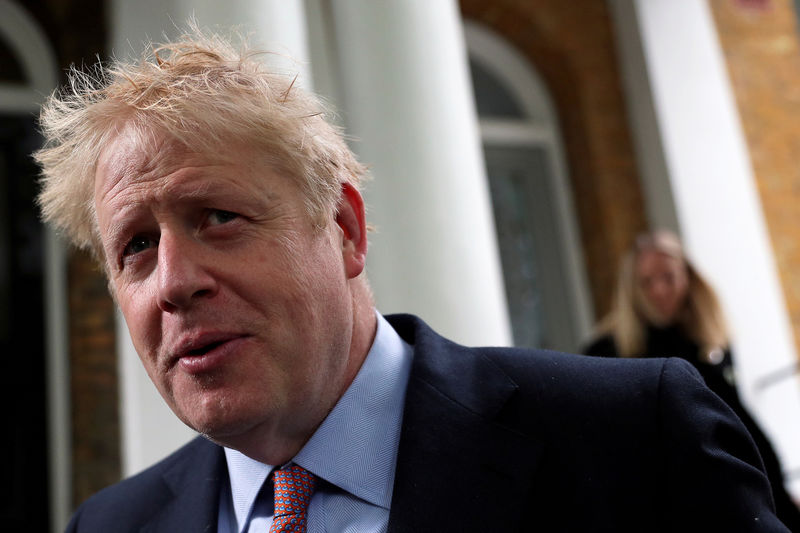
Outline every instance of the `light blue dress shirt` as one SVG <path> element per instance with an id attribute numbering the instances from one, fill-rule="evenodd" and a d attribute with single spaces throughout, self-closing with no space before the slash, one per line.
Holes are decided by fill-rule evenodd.
<path id="1" fill-rule="evenodd" d="M 410 374 L 413 348 L 400 338 L 388 322 L 377 311 L 378 325 L 375 340 L 361 368 L 352 383 L 319 428 L 291 462 L 299 465 L 318 476 L 319 480 L 308 510 L 308 532 L 383 532 L 387 531 L 406 388 Z M 225 448 L 230 484 L 222 486 L 217 533 L 266 533 L 272 521 L 273 510 L 272 487 L 263 485 L 274 467 L 256 461 L 232 449 Z"/>

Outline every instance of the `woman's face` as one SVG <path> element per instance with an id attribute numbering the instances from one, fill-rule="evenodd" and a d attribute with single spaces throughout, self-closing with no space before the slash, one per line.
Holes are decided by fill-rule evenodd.
<path id="1" fill-rule="evenodd" d="M 665 326 L 673 323 L 685 301 L 688 291 L 689 282 L 687 270 L 684 262 L 680 259 L 656 250 L 645 250 L 638 255 L 635 267 L 635 273 L 640 295 L 643 300 L 641 306 L 648 320 L 658 326 Z"/>

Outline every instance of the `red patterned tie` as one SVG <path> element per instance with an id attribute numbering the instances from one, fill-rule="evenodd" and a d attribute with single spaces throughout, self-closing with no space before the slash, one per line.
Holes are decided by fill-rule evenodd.
<path id="1" fill-rule="evenodd" d="M 268 533 L 305 533 L 307 522 L 307 508 L 312 496 L 316 483 L 316 477 L 311 473 L 297 465 L 274 472 L 274 505 L 275 509 L 273 521 Z"/>

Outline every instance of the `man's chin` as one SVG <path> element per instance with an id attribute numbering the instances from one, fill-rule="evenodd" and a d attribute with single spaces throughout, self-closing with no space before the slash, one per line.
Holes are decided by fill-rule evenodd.
<path id="1" fill-rule="evenodd" d="M 239 439 L 242 435 L 247 433 L 251 426 L 242 421 L 235 421 L 224 419 L 202 417 L 184 420 L 185 424 L 206 438 L 218 444 L 230 447 L 231 443 Z"/>
<path id="2" fill-rule="evenodd" d="M 178 403 L 178 408 L 173 409 L 176 415 L 188 426 L 211 440 L 216 442 L 229 439 L 249 430 L 253 423 L 242 416 L 243 410 L 237 407 L 225 395 L 200 394 L 198 397 L 191 396 L 184 401 Z"/>

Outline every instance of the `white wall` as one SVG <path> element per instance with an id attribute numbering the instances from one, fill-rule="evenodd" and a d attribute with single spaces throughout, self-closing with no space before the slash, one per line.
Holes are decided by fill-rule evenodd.
<path id="1" fill-rule="evenodd" d="M 378 228 L 371 237 L 368 269 L 378 307 L 383 312 L 415 312 L 440 332 L 457 341 L 471 345 L 481 344 L 510 345 L 511 336 L 490 200 L 472 91 L 460 14 L 455 0 L 386 2 L 357 0 L 332 3 L 333 38 L 337 55 L 342 114 L 355 151 L 371 169 L 375 179 L 367 188 L 368 217 Z"/>

